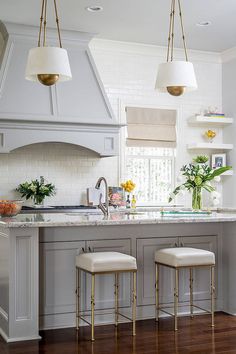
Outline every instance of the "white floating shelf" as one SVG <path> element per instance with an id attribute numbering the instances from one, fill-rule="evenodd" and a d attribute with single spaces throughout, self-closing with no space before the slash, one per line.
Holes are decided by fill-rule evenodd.
<path id="1" fill-rule="evenodd" d="M 227 171 L 220 175 L 223 176 L 232 176 L 234 174 L 233 170 L 229 170 Z"/>
<path id="2" fill-rule="evenodd" d="M 219 118 L 203 116 L 197 115 L 199 116 L 195 116 L 188 119 L 189 124 L 193 125 L 197 125 L 200 126 L 205 125 L 210 126 L 208 125 L 223 126 L 229 125 L 233 123 L 234 119 L 229 117 L 219 117 Z"/>
<path id="3" fill-rule="evenodd" d="M 233 148 L 233 144 L 228 144 L 210 143 L 190 143 L 192 144 L 188 144 L 187 147 L 188 150 L 222 150 L 232 150 Z"/>

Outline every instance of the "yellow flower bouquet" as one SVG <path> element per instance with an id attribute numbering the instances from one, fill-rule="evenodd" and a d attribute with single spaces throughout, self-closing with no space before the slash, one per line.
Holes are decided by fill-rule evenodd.
<path id="1" fill-rule="evenodd" d="M 136 185 L 135 184 L 132 180 L 127 180 L 126 182 L 122 183 L 121 182 L 121 186 L 124 190 L 125 191 L 129 193 L 130 193 L 134 190 Z"/>

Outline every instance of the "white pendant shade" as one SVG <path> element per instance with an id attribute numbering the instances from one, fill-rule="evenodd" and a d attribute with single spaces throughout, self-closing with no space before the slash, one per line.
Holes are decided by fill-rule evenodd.
<path id="1" fill-rule="evenodd" d="M 196 79 L 193 65 L 191 62 L 183 61 L 168 61 L 170 62 L 162 63 L 159 65 L 156 83 L 156 89 L 161 92 L 167 92 L 167 87 L 185 87 L 185 92 L 195 90 L 197 89 L 197 83 Z"/>
<path id="2" fill-rule="evenodd" d="M 59 82 L 67 81 L 72 79 L 72 76 L 68 56 L 67 52 L 65 49 L 58 47 L 38 47 L 30 49 L 29 51 L 26 69 L 26 79 L 32 81 L 38 81 L 38 75 L 43 74 L 55 74 L 59 75 L 58 83 Z"/>

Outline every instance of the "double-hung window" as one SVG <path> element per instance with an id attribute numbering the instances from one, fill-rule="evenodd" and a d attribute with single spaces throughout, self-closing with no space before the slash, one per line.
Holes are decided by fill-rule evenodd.
<path id="1" fill-rule="evenodd" d="M 176 134 L 175 126 L 176 124 L 176 110 L 170 110 L 134 107 L 126 107 L 128 135 L 126 141 L 124 175 L 124 179 L 131 179 L 136 183 L 136 187 L 134 193 L 137 197 L 138 205 L 163 205 L 167 203 L 168 197 L 174 186 L 175 166 L 175 156 Z"/>

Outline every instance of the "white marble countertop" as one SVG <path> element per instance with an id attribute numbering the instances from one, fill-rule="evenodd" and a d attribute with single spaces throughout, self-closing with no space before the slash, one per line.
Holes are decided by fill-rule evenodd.
<path id="1" fill-rule="evenodd" d="M 57 213 L 53 214 L 49 213 L 37 214 L 20 214 L 15 217 L 7 218 L 0 218 L 0 226 L 7 228 L 44 227 L 91 226 L 118 225 L 141 224 L 158 224 L 181 223 L 198 223 L 231 222 L 236 222 L 236 212 L 214 212 L 209 215 L 193 215 L 189 216 L 183 215 L 161 216 L 160 212 L 148 211 L 150 212 L 139 212 L 136 214 L 127 214 L 123 212 L 117 212 L 111 213 L 110 217 L 107 219 L 100 213 L 78 213 L 74 212 L 68 213 Z"/>

